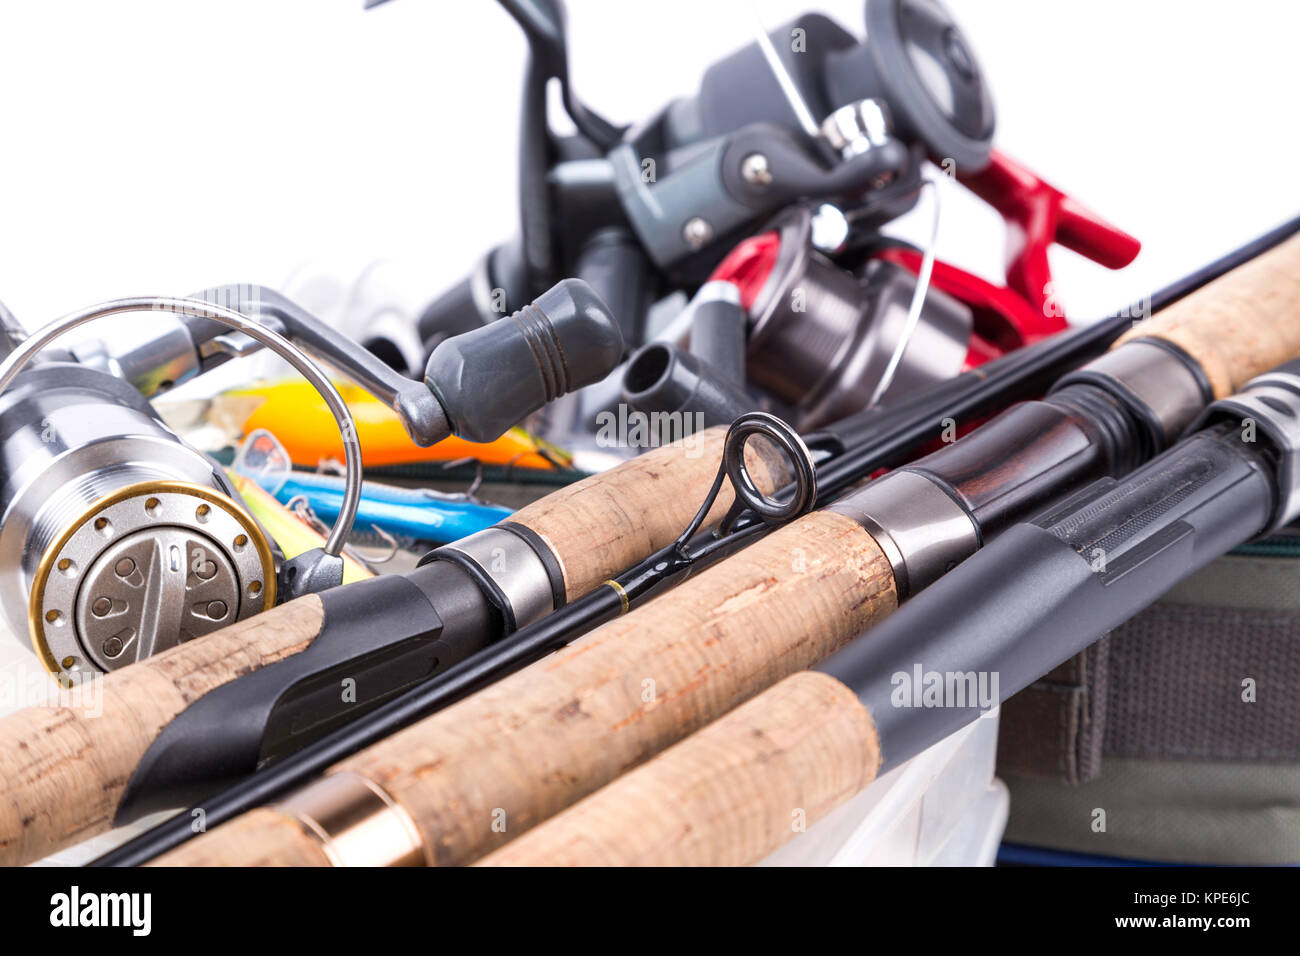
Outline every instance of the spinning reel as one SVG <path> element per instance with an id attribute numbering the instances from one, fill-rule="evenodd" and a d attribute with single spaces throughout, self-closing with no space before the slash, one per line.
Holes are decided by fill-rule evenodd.
<path id="1" fill-rule="evenodd" d="M 494 320 L 562 273 L 583 278 L 609 301 L 631 345 L 644 342 L 647 309 L 664 290 L 698 286 L 734 244 L 792 201 L 823 200 L 852 211 L 858 226 L 892 219 L 915 203 L 923 159 L 953 160 L 961 170 L 978 171 L 989 162 L 995 116 L 986 83 L 961 31 L 938 0 L 867 0 L 865 43 L 824 16 L 803 15 L 717 63 L 706 72 L 697 95 L 670 103 L 651 119 L 630 129 L 613 125 L 582 105 L 569 85 L 563 9 L 558 2 L 501 2 L 527 34 L 531 48 L 522 115 L 520 234 L 484 257 L 471 276 L 430 305 L 418 321 L 418 335 L 430 348 L 446 335 Z M 556 78 L 578 133 L 566 138 L 552 134 L 547 118 L 545 86 Z M 379 337 L 365 344 L 389 356 L 404 351 Z"/>
<path id="2" fill-rule="evenodd" d="M 213 288 L 189 299 L 145 298 L 118 300 L 59 319 L 28 337 L 7 312 L 2 315 L 4 360 L 0 365 L 0 600 L 13 633 L 29 632 L 33 648 L 47 669 L 61 678 L 113 670 L 267 609 L 283 599 L 341 584 L 344 547 L 362 489 L 360 452 L 351 415 L 326 374 L 298 346 L 330 362 L 396 411 L 414 442 L 425 446 L 453 434 L 479 441 L 491 440 L 553 398 L 605 376 L 623 355 L 620 333 L 601 300 L 581 282 L 569 280 L 555 286 L 509 321 L 449 339 L 433 352 L 423 383 L 404 378 L 276 292 L 255 286 Z M 227 361 L 264 347 L 274 350 L 320 391 L 340 427 L 345 451 L 346 485 L 343 504 L 325 546 L 285 561 L 243 506 L 221 468 L 165 425 L 148 400 Z M 151 312 L 160 331 L 143 345 L 116 355 L 97 342 L 46 351 L 55 337 L 110 314 Z M 160 312 L 180 320 L 157 321 Z"/>

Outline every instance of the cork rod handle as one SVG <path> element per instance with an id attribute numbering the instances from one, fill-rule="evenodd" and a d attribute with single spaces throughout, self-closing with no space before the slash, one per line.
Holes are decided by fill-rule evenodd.
<path id="1" fill-rule="evenodd" d="M 319 634 L 323 623 L 323 607 L 319 597 L 309 595 L 112 673 L 63 695 L 58 705 L 26 708 L 0 721 L 0 865 L 21 865 L 109 828 L 132 771 L 164 726 L 192 701 L 237 676 L 301 651 Z"/>
<path id="2" fill-rule="evenodd" d="M 270 808 L 259 808 L 197 837 L 150 862 L 149 866 L 217 867 L 222 866 L 299 866 L 322 867 L 331 865 L 319 841 L 314 837 L 295 819 Z"/>
<path id="3" fill-rule="evenodd" d="M 413 822 L 427 863 L 452 866 L 472 861 L 565 808 L 787 676 L 819 662 L 897 606 L 891 567 L 873 539 L 850 518 L 831 512 L 817 512 L 796 521 L 637 610 L 592 632 L 575 644 L 336 765 L 329 774 L 354 773 L 368 780 Z M 211 855 L 224 827 L 203 838 Z M 232 843 L 222 862 L 243 863 Z"/>
<path id="4" fill-rule="evenodd" d="M 102 682 L 103 713 L 92 718 L 76 707 L 30 708 L 0 721 L 0 863 L 26 863 L 109 827 L 132 771 L 164 726 L 199 696 L 236 678 L 306 648 L 323 629 L 323 610 L 319 598 L 309 596 L 105 676 Z M 626 464 L 557 492 L 517 513 L 512 519 L 537 531 L 553 548 L 563 567 L 569 596 L 576 597 L 671 541 L 682 531 L 703 501 L 719 464 L 725 428 L 714 428 L 650 452 Z M 750 464 L 756 481 L 768 491 L 778 488 L 783 463 L 775 456 L 763 457 L 759 443 L 751 443 Z M 709 518 L 717 520 L 732 500 L 726 488 Z"/>
<path id="5" fill-rule="evenodd" d="M 880 751 L 873 720 L 849 688 L 828 675 L 806 671 L 790 677 L 636 769 L 484 858 L 478 866 L 739 866 L 755 863 L 871 783 L 880 765 Z"/>
<path id="6" fill-rule="evenodd" d="M 1183 349 L 1199 363 L 1209 379 L 1216 399 L 1237 392 L 1244 383 L 1300 354 L 1300 236 L 1294 236 L 1175 303 L 1152 318 L 1136 325 L 1116 342 L 1116 346 L 1135 338 L 1160 338 Z"/>
<path id="7" fill-rule="evenodd" d="M 718 425 L 683 440 L 648 452 L 612 470 L 586 478 L 521 509 L 510 520 L 528 527 L 544 540 L 562 566 L 568 600 L 577 598 L 676 539 L 703 503 L 721 461 L 726 428 Z M 765 492 L 773 492 L 790 479 L 782 458 L 761 442 L 749 442 L 746 460 L 756 484 Z M 732 489 L 725 482 L 705 526 L 720 521 L 733 501 Z"/>

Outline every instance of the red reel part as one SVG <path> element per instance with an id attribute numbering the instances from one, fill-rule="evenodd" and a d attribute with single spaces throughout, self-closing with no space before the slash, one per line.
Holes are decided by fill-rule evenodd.
<path id="1" fill-rule="evenodd" d="M 1007 223 L 1006 284 L 999 286 L 949 263 L 935 262 L 931 285 L 966 305 L 972 311 L 973 325 L 964 367 L 969 369 L 1068 327 L 1064 310 L 1054 298 L 1048 248 L 1056 242 L 1112 270 L 1127 266 L 1141 250 L 1139 241 L 1106 221 L 995 148 L 987 167 L 974 175 L 959 176 L 959 181 L 999 211 Z M 758 234 L 739 243 L 720 263 L 710 279 L 732 282 L 739 289 L 742 306 L 751 314 L 777 264 L 781 240 L 778 231 Z M 905 246 L 883 249 L 876 257 L 918 273 L 922 256 Z"/>
<path id="2" fill-rule="evenodd" d="M 740 294 L 740 304 L 747 313 L 751 313 L 777 262 L 781 242 L 779 232 L 771 231 L 758 234 L 741 241 L 728 253 L 715 269 L 709 281 L 726 281 L 736 286 Z"/>
<path id="3" fill-rule="evenodd" d="M 961 183 L 1000 212 L 1007 224 L 1006 271 L 1007 286 L 1016 292 L 1041 316 L 1065 317 L 1052 300 L 1052 278 L 1047 249 L 1055 242 L 1109 269 L 1120 269 L 1132 262 L 1142 247 L 1137 239 L 1103 219 L 1002 152 L 994 148 L 988 165 L 977 173 L 957 176 Z"/>

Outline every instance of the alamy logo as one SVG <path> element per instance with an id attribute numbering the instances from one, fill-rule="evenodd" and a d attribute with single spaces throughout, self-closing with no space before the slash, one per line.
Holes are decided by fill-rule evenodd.
<path id="1" fill-rule="evenodd" d="M 945 708 L 990 710 L 999 703 L 999 672 L 949 672 L 925 671 L 918 662 L 911 672 L 899 671 L 891 675 L 891 704 L 899 708 Z"/>
<path id="2" fill-rule="evenodd" d="M 46 706 L 72 709 L 87 717 L 97 718 L 103 714 L 103 684 L 96 676 L 85 672 L 76 672 L 61 674 L 58 681 L 51 680 L 47 673 L 20 666 L 0 667 L 0 711 Z"/>
<path id="3" fill-rule="evenodd" d="M 698 436 L 706 427 L 704 414 L 700 412 L 644 412 L 620 403 L 616 410 L 603 410 L 596 415 L 596 444 L 601 447 L 655 448 L 675 442 L 681 443 L 687 458 L 697 458 L 702 452 L 703 439 Z"/>
<path id="4" fill-rule="evenodd" d="M 148 936 L 151 930 L 151 893 L 81 893 L 78 886 L 73 885 L 68 893 L 56 893 L 51 898 L 50 924 L 56 927 L 130 927 L 134 936 Z"/>

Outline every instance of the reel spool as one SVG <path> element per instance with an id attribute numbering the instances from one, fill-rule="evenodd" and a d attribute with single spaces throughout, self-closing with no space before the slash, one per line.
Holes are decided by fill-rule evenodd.
<path id="1" fill-rule="evenodd" d="M 918 279 L 893 263 L 870 262 L 860 275 L 842 268 L 813 249 L 811 214 L 807 207 L 795 206 L 780 214 L 765 231 L 738 244 L 711 277 L 736 285 L 749 321 L 746 367 L 748 380 L 790 408 L 791 419 L 802 429 L 818 428 L 869 406 L 900 342 L 907 342 L 902 357 L 883 394 L 890 398 L 948 379 L 964 370 L 973 337 L 973 318 L 969 307 L 932 287 L 926 293 L 924 319 L 906 339 L 906 318 Z"/>
<path id="2" fill-rule="evenodd" d="M 14 633 L 29 631 L 34 650 L 50 672 L 59 675 L 112 670 L 275 605 L 275 569 L 268 537 L 239 504 L 220 470 L 168 429 L 137 390 L 104 372 L 63 363 L 48 363 L 21 375 L 0 405 L 0 431 L 7 480 L 0 495 L 0 599 Z"/>
<path id="3" fill-rule="evenodd" d="M 50 353 L 32 367 L 26 367 L 47 343 L 64 332 L 105 315 L 151 309 L 208 319 L 247 334 L 281 355 L 323 392 L 345 435 L 356 435 L 348 410 L 320 370 L 291 343 L 239 313 L 197 300 L 150 298 L 115 301 L 56 321 L 13 346 L 0 367 L 0 602 L 14 635 L 27 631 L 39 660 L 66 685 L 78 677 L 114 670 L 273 607 L 277 597 L 277 567 L 269 537 L 242 506 L 220 467 L 172 432 L 137 388 L 111 372 L 78 363 L 67 353 Z M 351 491 L 361 480 L 355 442 L 345 440 Z M 341 513 L 330 541 L 342 544 L 352 520 Z"/>

